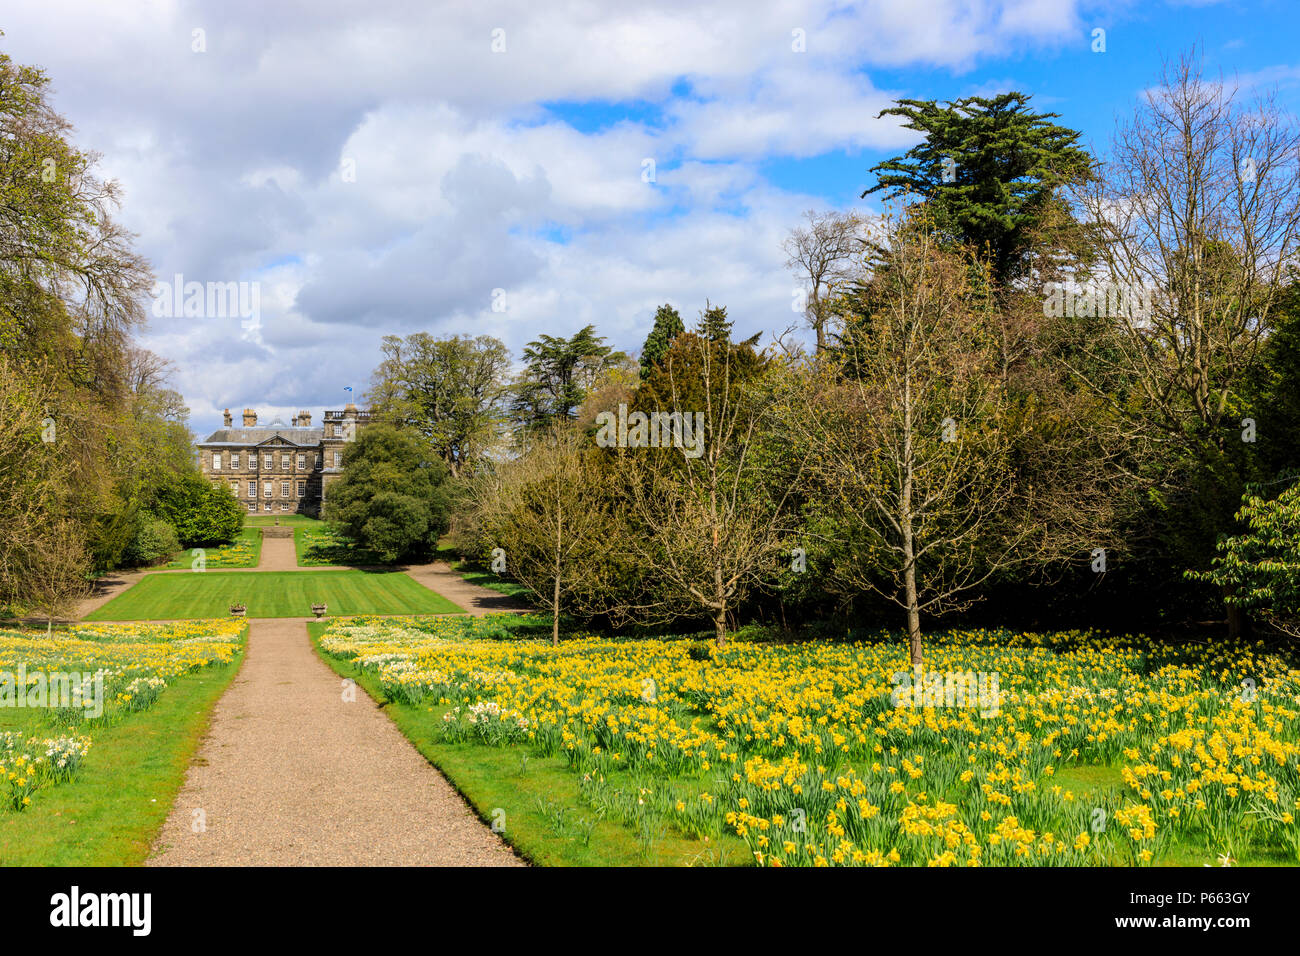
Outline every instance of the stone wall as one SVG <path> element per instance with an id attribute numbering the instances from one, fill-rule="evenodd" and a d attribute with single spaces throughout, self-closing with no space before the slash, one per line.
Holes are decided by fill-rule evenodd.
<path id="1" fill-rule="evenodd" d="M 306 514 L 319 517 L 322 485 L 321 451 L 319 447 L 300 447 L 285 442 L 240 447 L 210 448 L 200 447 L 200 466 L 203 477 L 217 484 L 238 482 L 237 498 L 250 514 L 273 516 L 288 514 Z M 249 482 L 256 482 L 255 497 L 249 495 Z M 214 455 L 221 458 L 220 469 L 214 469 Z M 271 468 L 266 468 L 265 455 L 271 455 Z M 271 496 L 266 496 L 266 482 L 271 482 Z M 256 511 L 248 508 L 250 504 L 256 504 Z M 288 455 L 287 467 L 283 458 Z M 286 481 L 288 494 L 284 494 Z M 237 459 L 237 468 L 232 464 Z"/>

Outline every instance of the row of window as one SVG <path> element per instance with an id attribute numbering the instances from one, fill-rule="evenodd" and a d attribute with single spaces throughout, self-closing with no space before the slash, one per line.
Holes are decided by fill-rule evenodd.
<path id="1" fill-rule="evenodd" d="M 263 497 L 268 498 L 274 497 L 274 481 L 263 481 L 261 484 Z M 259 482 L 250 480 L 247 484 L 247 498 L 257 498 Z M 291 481 L 285 480 L 280 482 L 280 497 L 285 498 L 290 497 Z M 296 485 L 296 497 L 305 497 L 306 480 L 297 480 Z M 233 495 L 240 498 L 240 481 L 230 481 L 230 489 Z M 214 487 L 219 487 L 219 482 L 213 482 Z"/>
<path id="2" fill-rule="evenodd" d="M 223 454 L 219 452 L 212 453 L 211 466 L 212 471 L 222 471 Z M 236 471 L 241 468 L 241 455 L 237 453 L 229 453 L 229 470 Z M 274 453 L 263 453 L 262 458 L 262 470 L 272 470 L 274 466 Z M 292 455 L 284 452 L 281 456 L 281 470 L 287 471 L 291 469 Z M 306 470 L 306 453 L 296 455 L 296 470 L 301 471 Z M 248 453 L 248 469 L 256 469 L 258 464 L 256 453 Z M 337 468 L 341 467 L 342 451 L 333 451 L 333 467 Z M 312 465 L 313 469 L 320 466 L 320 454 L 314 454 Z"/>
<path id="3" fill-rule="evenodd" d="M 222 470 L 223 462 L 223 452 L 212 453 L 211 466 L 213 471 Z M 229 470 L 239 470 L 241 466 L 241 455 L 237 453 L 229 453 Z M 262 470 L 269 470 L 274 468 L 274 453 L 264 453 L 262 457 Z M 280 456 L 282 470 L 290 470 L 295 457 L 287 452 Z M 299 453 L 296 457 L 296 466 L 299 471 L 306 470 L 306 454 Z M 258 466 L 258 459 L 256 453 L 248 453 L 248 467 L 255 470 Z M 319 455 L 313 455 L 313 467 L 319 466 Z"/>
<path id="4" fill-rule="evenodd" d="M 258 512 L 258 504 L 254 500 L 247 503 L 247 510 L 250 512 Z M 283 501 L 279 503 L 279 511 L 286 512 L 290 511 L 290 504 Z M 263 503 L 262 511 L 265 512 L 273 511 L 272 502 L 267 501 Z"/>

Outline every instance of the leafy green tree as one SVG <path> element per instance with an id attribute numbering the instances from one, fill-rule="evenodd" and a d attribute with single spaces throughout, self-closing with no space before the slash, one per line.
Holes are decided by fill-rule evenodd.
<path id="1" fill-rule="evenodd" d="M 670 304 L 665 303 L 657 309 L 654 319 L 654 325 L 643 346 L 640 361 L 642 376 L 648 375 L 651 370 L 661 364 L 662 360 L 677 337 L 685 332 L 685 327 L 680 315 Z"/>
<path id="2" fill-rule="evenodd" d="M 181 549 L 180 541 L 173 527 L 164 520 L 147 515 L 138 525 L 134 535 L 124 552 L 123 558 L 130 563 L 138 565 L 153 565 L 169 559 Z"/>
<path id="3" fill-rule="evenodd" d="M 108 215 L 120 199 L 117 184 L 97 178 L 93 170 L 99 156 L 71 144 L 70 124 L 47 103 L 49 78 L 39 68 L 15 65 L 9 56 L 0 53 L 0 275 L 7 303 L 13 295 L 22 309 L 0 308 L 0 343 L 15 346 L 30 355 L 72 350 L 79 361 L 65 372 L 76 382 L 104 391 L 120 390 L 119 354 L 126 332 L 144 319 L 141 303 L 151 284 L 146 262 L 130 248 L 130 235 Z M 71 305 L 66 311 L 51 306 L 55 301 Z"/>
<path id="4" fill-rule="evenodd" d="M 1030 112 L 1028 95 L 1010 91 L 991 98 L 973 96 L 942 104 L 932 101 L 904 99 L 879 114 L 905 117 L 904 127 L 924 133 L 925 139 L 904 154 L 871 167 L 879 180 L 861 196 L 886 189 L 888 197 L 907 196 L 925 200 L 937 230 L 989 258 L 994 281 L 1000 285 L 1022 273 L 1035 231 L 1064 206 L 1057 193 L 1065 183 L 1087 174 L 1091 162 L 1087 153 L 1076 145 L 1081 133 L 1049 122 L 1060 114 Z"/>
<path id="5" fill-rule="evenodd" d="M 416 435 L 379 422 L 359 432 L 358 437 L 344 453 L 342 477 L 329 486 L 325 504 L 325 517 L 339 532 L 390 562 L 426 554 L 435 549 L 438 539 L 449 527 L 448 467 L 439 459 L 428 459 Z"/>
<path id="6" fill-rule="evenodd" d="M 630 362 L 627 355 L 605 344 L 604 337 L 596 335 L 592 325 L 588 325 L 570 337 L 543 335 L 526 345 L 523 354 L 526 364 L 513 389 L 512 413 L 519 428 L 525 432 L 557 421 L 575 419 L 589 389 L 607 370 Z"/>
<path id="7" fill-rule="evenodd" d="M 130 332 L 144 320 L 143 302 L 152 282 L 146 262 L 131 248 L 131 237 L 112 217 L 121 195 L 115 183 L 96 176 L 97 155 L 74 146 L 69 125 L 48 103 L 49 78 L 39 68 L 17 64 L 0 53 L 0 356 L 8 360 L 7 376 L 24 384 L 16 394 L 40 394 L 39 420 L 51 423 L 26 436 L 41 450 L 57 452 L 45 465 L 50 482 L 32 482 L 2 509 L 23 514 L 27 529 L 44 528 L 49 537 L 27 540 L 22 546 L 34 555 L 53 554 L 69 570 L 82 564 L 67 558 L 75 547 L 85 551 L 93 569 L 115 566 L 137 527 L 139 510 L 167 475 L 195 471 L 183 404 L 150 373 L 141 378 L 135 373 L 147 370 L 146 351 L 130 348 Z M 28 586 L 52 595 L 59 587 L 55 576 L 29 568 Z M 50 508 L 75 524 L 75 533 L 35 513 Z"/>
<path id="8" fill-rule="evenodd" d="M 224 482 L 213 484 L 196 474 L 186 474 L 170 478 L 156 493 L 148 509 L 149 514 L 172 525 L 183 547 L 203 546 L 233 541 L 241 532 L 245 511 Z"/>
<path id="9" fill-rule="evenodd" d="M 1249 530 L 1221 540 L 1210 571 L 1187 571 L 1189 579 L 1210 582 L 1222 588 L 1229 606 L 1258 611 L 1267 621 L 1290 635 L 1300 637 L 1300 484 L 1294 484 L 1271 501 L 1247 492 L 1236 518 Z"/>
<path id="10" fill-rule="evenodd" d="M 381 417 L 420 434 L 456 477 L 471 472 L 500 440 L 505 418 L 503 402 L 506 395 L 510 356 L 504 343 L 490 336 L 453 336 L 439 339 L 422 332 L 407 337 L 385 336 L 382 348 L 384 360 L 375 371 L 368 399 L 373 410 Z"/>

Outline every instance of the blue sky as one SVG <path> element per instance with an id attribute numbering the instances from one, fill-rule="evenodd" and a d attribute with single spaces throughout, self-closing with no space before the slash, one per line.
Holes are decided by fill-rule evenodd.
<path id="1" fill-rule="evenodd" d="M 907 149 L 914 135 L 876 114 L 898 97 L 944 100 L 1017 88 L 1103 154 L 1115 124 L 1157 80 L 1162 59 L 1201 46 L 1207 74 L 1238 78 L 1244 96 L 1274 84 L 1284 107 L 1298 108 L 1297 5 L 1283 2 L 1084 2 L 1080 0 L 744 0 L 677 0 L 645 4 L 495 0 L 475 4 L 282 0 L 148 0 L 120 5 L 91 0 L 16 0 L 0 14 L 0 50 L 50 72 L 58 108 L 125 191 L 121 217 L 160 277 L 260 283 L 260 316 L 152 317 L 142 342 L 172 361 L 200 434 L 218 425 L 222 408 L 256 407 L 267 416 L 341 405 L 348 384 L 363 393 L 385 334 L 492 334 L 516 352 L 542 332 L 568 335 L 589 322 L 621 349 L 639 349 L 657 304 L 670 301 L 690 320 L 708 300 L 727 305 L 739 333 L 778 332 L 797 323 L 781 241 L 806 208 L 878 210 L 877 199 L 859 200 L 873 164 Z M 1105 30 L 1105 52 L 1091 50 L 1097 28 Z"/>

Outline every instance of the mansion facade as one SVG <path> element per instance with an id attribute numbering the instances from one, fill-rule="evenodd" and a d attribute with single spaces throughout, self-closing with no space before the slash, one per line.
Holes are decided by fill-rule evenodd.
<path id="1" fill-rule="evenodd" d="M 369 422 L 371 414 L 350 403 L 342 410 L 325 410 L 320 427 L 313 427 L 310 412 L 300 411 L 290 425 L 277 418 L 259 427 L 257 412 L 245 408 L 242 427 L 233 427 L 230 409 L 224 411 L 224 427 L 196 444 L 201 474 L 215 485 L 225 482 L 250 514 L 273 515 L 302 514 L 321 518 L 329 485 L 341 475 L 344 445 L 356 438 L 356 430 Z"/>

